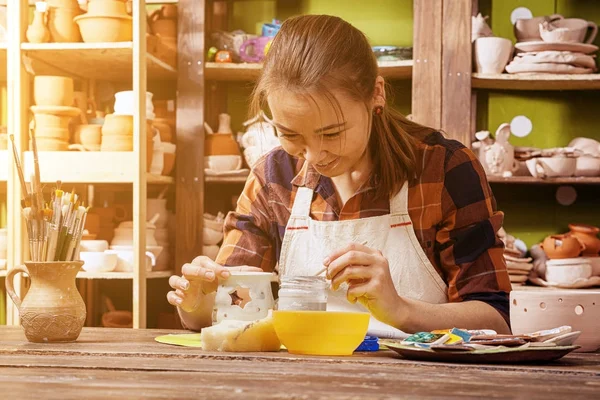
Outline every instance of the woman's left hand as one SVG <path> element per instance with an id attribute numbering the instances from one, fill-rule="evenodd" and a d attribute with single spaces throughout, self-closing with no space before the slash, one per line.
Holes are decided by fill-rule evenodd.
<path id="1" fill-rule="evenodd" d="M 371 313 L 376 319 L 393 326 L 398 326 L 398 314 L 402 307 L 402 299 L 398 294 L 394 286 L 390 273 L 388 261 L 379 250 L 372 249 L 364 245 L 353 243 L 330 254 L 323 263 L 327 268 L 327 277 L 332 280 L 332 290 L 337 290 L 343 282 L 347 282 L 349 287 L 347 294 L 348 301 L 352 303 L 361 302 Z"/>

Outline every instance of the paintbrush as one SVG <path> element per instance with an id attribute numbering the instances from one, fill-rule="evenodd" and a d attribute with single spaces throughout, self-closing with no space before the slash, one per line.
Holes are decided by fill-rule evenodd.
<path id="1" fill-rule="evenodd" d="M 56 250 L 59 230 L 61 222 L 62 212 L 62 205 L 63 191 L 58 188 L 55 192 L 55 196 L 53 206 L 52 223 L 51 221 L 49 236 L 48 252 L 46 257 L 46 261 L 54 261 Z"/>
<path id="2" fill-rule="evenodd" d="M 39 165 L 37 146 L 35 134 L 34 130 L 30 129 L 31 142 L 34 160 L 34 173 L 36 192 L 36 198 L 38 205 L 38 209 L 43 209 L 43 196 L 41 188 L 41 181 Z"/>
<path id="3" fill-rule="evenodd" d="M 12 145 L 13 153 L 14 158 L 18 173 L 22 191 L 21 195 L 22 207 L 24 208 L 29 206 L 28 201 L 28 190 L 27 185 L 25 181 L 23 172 L 18 153 L 14 139 L 14 135 L 11 133 L 10 137 Z M 23 205 L 24 202 L 24 207 Z"/>
<path id="4" fill-rule="evenodd" d="M 69 261 L 72 254 L 74 247 L 75 249 L 76 231 L 78 229 L 85 211 L 85 207 L 79 206 L 73 213 L 73 221 L 70 225 L 61 254 L 61 260 L 65 261 Z"/>
<path id="5" fill-rule="evenodd" d="M 83 233 L 85 226 L 86 220 L 90 207 L 87 207 L 85 210 L 76 234 L 76 238 L 75 247 L 71 256 L 71 260 L 75 260 L 79 257 L 80 245 L 83 234 Z"/>
<path id="6" fill-rule="evenodd" d="M 63 220 L 59 232 L 56 251 L 55 256 L 55 261 L 59 261 L 63 248 L 65 245 L 66 236 L 68 231 L 68 224 L 72 222 L 71 217 L 73 211 L 75 194 L 74 195 L 74 188 L 71 193 L 67 204 L 65 206 L 65 199 L 63 195 L 63 203 L 62 210 Z"/>

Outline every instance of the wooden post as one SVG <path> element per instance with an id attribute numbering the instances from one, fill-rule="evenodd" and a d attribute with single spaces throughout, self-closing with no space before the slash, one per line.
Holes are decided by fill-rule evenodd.
<path id="1" fill-rule="evenodd" d="M 414 121 L 437 129 L 442 128 L 442 78 L 441 74 L 442 68 L 442 20 L 443 0 L 414 0 L 413 45 L 413 53 L 412 104 L 411 111 Z"/>
<path id="2" fill-rule="evenodd" d="M 177 93 L 177 118 L 176 199 L 176 239 L 175 272 L 179 274 L 184 263 L 188 263 L 202 253 L 202 230 L 204 203 L 204 170 L 203 165 L 204 143 L 204 131 L 202 126 L 204 121 L 205 90 L 204 68 L 205 54 L 206 0 L 180 0 L 178 4 L 178 70 Z"/>
<path id="3" fill-rule="evenodd" d="M 135 250 L 134 255 L 133 286 L 133 329 L 140 329 L 146 328 L 147 320 L 147 312 L 146 291 L 147 287 L 146 270 L 146 209 L 147 185 L 146 152 L 147 148 L 146 135 L 146 94 L 147 90 L 146 41 L 146 15 L 145 0 L 135 0 L 133 5 L 133 73 L 134 109 L 134 151 L 137 156 L 135 162 L 136 173 L 133 180 L 133 241 Z"/>
<path id="4" fill-rule="evenodd" d="M 472 113 L 472 100 L 471 82 L 472 60 L 471 31 L 472 0 L 443 0 L 443 21 L 441 25 L 443 30 L 442 55 L 442 129 L 452 138 L 458 140 L 467 146 L 470 146 L 472 136 L 474 132 Z"/>

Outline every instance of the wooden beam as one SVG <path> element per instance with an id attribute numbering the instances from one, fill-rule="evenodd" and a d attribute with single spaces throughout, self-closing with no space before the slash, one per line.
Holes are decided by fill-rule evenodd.
<path id="1" fill-rule="evenodd" d="M 180 274 L 183 263 L 188 263 L 202 253 L 202 228 L 204 204 L 204 170 L 203 166 L 204 136 L 203 124 L 205 115 L 205 81 L 204 72 L 205 52 L 206 4 L 205 0 L 180 0 L 178 6 L 178 74 L 176 107 L 177 117 L 176 198 L 176 238 L 175 273 Z"/>
<path id="2" fill-rule="evenodd" d="M 413 45 L 413 55 L 412 104 L 411 111 L 414 121 L 438 129 L 442 127 L 442 21 L 443 0 L 414 0 Z"/>
<path id="3" fill-rule="evenodd" d="M 470 146 L 472 131 L 471 105 L 472 101 L 471 82 L 472 61 L 471 32 L 472 0 L 443 0 L 443 16 L 442 21 L 443 33 L 442 56 L 442 129 L 452 138 L 460 141 L 467 146 Z"/>

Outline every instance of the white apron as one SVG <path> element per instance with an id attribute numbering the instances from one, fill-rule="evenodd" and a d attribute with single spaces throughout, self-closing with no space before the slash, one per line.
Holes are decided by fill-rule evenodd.
<path id="1" fill-rule="evenodd" d="M 428 259 L 417 239 L 408 212 L 408 183 L 405 183 L 400 191 L 390 202 L 390 214 L 381 216 L 349 220 L 328 222 L 312 220 L 309 215 L 314 190 L 304 187 L 298 189 L 283 240 L 279 264 L 279 273 L 281 277 L 315 275 L 323 266 L 322 261 L 333 251 L 353 243 L 365 243 L 368 247 L 380 250 L 388 261 L 392 279 L 399 295 L 431 303 L 447 303 L 447 286 Z M 358 303 L 352 304 L 346 300 L 347 285 L 343 285 L 335 292 L 329 290 L 328 294 L 327 311 L 352 311 L 369 312 L 364 306 Z M 368 334 L 384 338 L 404 338 L 406 334 L 371 317 Z"/>

